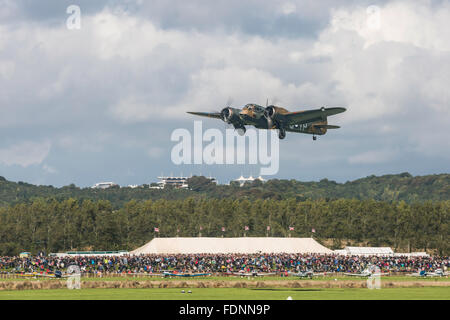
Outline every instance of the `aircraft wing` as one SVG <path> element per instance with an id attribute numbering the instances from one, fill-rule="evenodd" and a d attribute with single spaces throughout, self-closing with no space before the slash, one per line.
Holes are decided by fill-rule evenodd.
<path id="1" fill-rule="evenodd" d="M 222 118 L 221 113 L 217 112 L 210 113 L 206 112 L 187 112 L 187 113 L 199 116 L 207 117 L 212 118 L 220 119 Z"/>
<path id="2" fill-rule="evenodd" d="M 254 273 L 250 275 L 255 276 L 262 277 L 265 276 L 272 276 L 277 274 L 275 273 L 271 273 L 265 272 L 267 273 Z"/>
<path id="3" fill-rule="evenodd" d="M 295 276 L 302 277 L 310 277 L 321 276 L 325 276 L 325 272 L 319 273 L 311 272 L 313 273 L 302 273 L 294 274 Z"/>
<path id="4" fill-rule="evenodd" d="M 254 275 L 251 273 L 244 273 L 236 272 L 234 273 L 233 274 L 233 275 L 238 276 L 245 277 Z"/>
<path id="5" fill-rule="evenodd" d="M 207 276 L 211 274 L 209 273 L 202 273 L 194 274 L 196 273 L 191 274 L 188 273 L 184 274 L 171 274 L 172 276 L 183 277 L 194 277 Z"/>
<path id="6" fill-rule="evenodd" d="M 303 277 L 301 276 L 306 276 L 306 273 L 300 272 L 288 272 L 288 275 L 292 276 Z"/>
<path id="7" fill-rule="evenodd" d="M 29 273 L 26 273 L 22 274 L 18 274 L 18 276 L 25 277 L 33 277 L 37 276 L 37 274 Z"/>
<path id="8" fill-rule="evenodd" d="M 18 276 L 23 277 L 36 277 L 34 278 L 41 277 L 53 277 L 55 276 L 51 275 L 36 273 L 25 273 L 23 274 L 18 274 Z"/>
<path id="9" fill-rule="evenodd" d="M 313 276 L 324 276 L 327 274 L 324 272 L 320 273 L 313 273 Z"/>
<path id="10" fill-rule="evenodd" d="M 367 277 L 371 275 L 370 274 L 352 273 L 344 273 L 344 275 L 349 276 L 363 277 Z"/>
<path id="11" fill-rule="evenodd" d="M 433 273 L 428 273 L 424 276 L 427 277 L 440 277 L 445 276 L 447 275 L 443 274 L 432 272 Z"/>
<path id="12" fill-rule="evenodd" d="M 308 123 L 315 121 L 325 120 L 329 116 L 330 116 L 344 112 L 347 109 L 339 107 L 335 107 L 333 108 L 325 108 L 310 110 L 286 113 L 282 115 L 284 123 L 288 125 Z M 332 129 L 330 126 L 326 128 Z"/>
<path id="13" fill-rule="evenodd" d="M 190 274 L 191 277 L 196 277 L 209 276 L 212 274 L 210 273 L 199 273 L 197 274 Z"/>

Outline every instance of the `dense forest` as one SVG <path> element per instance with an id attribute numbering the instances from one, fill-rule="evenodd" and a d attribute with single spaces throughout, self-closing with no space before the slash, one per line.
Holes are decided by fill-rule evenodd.
<path id="1" fill-rule="evenodd" d="M 450 174 L 443 174 L 412 177 L 408 172 L 396 175 L 372 176 L 344 183 L 339 183 L 325 179 L 318 182 L 303 182 L 295 180 L 281 180 L 273 179 L 263 183 L 257 180 L 240 188 L 236 182 L 229 185 L 217 185 L 204 177 L 193 177 L 188 180 L 189 189 L 172 189 L 168 188 L 161 190 L 150 189 L 145 185 L 138 188 L 114 187 L 106 190 L 87 188 L 82 188 L 72 185 L 56 188 L 52 186 L 38 186 L 22 182 L 11 182 L 0 176 L 0 206 L 12 205 L 31 201 L 35 198 L 52 198 L 60 201 L 72 198 L 83 200 L 108 200 L 114 209 L 118 209 L 131 200 L 156 200 L 160 199 L 173 200 L 180 200 L 188 198 L 229 199 L 247 199 L 251 200 L 264 199 L 284 200 L 293 198 L 299 201 L 325 199 L 330 200 L 343 199 L 356 199 L 361 200 L 370 199 L 389 202 L 398 201 L 404 201 L 411 204 L 417 202 L 450 200 Z"/>
<path id="2" fill-rule="evenodd" d="M 60 252 L 72 249 L 83 250 L 130 250 L 142 245 L 154 237 L 193 236 L 216 236 L 235 237 L 244 235 L 244 226 L 250 226 L 245 236 L 280 236 L 307 237 L 312 236 L 311 229 L 315 229 L 314 237 L 331 248 L 338 248 L 353 242 L 375 246 L 387 245 L 399 250 L 432 250 L 441 254 L 449 254 L 449 227 L 450 201 L 430 201 L 408 204 L 404 201 L 396 202 L 350 199 L 326 200 L 309 200 L 301 201 L 295 198 L 281 200 L 271 199 L 240 199 L 188 198 L 180 200 L 168 200 L 164 199 L 139 201 L 133 200 L 116 209 L 108 200 L 81 200 L 71 199 L 62 200 L 37 198 L 23 203 L 0 207 L 0 255 L 16 255 L 22 251 Z M 271 225 L 270 234 L 266 234 L 266 227 Z M 155 227 L 159 227 L 160 233 L 153 232 Z M 288 231 L 290 227 L 294 227 L 295 231 Z M 221 227 L 225 227 L 226 231 L 222 232 Z"/>

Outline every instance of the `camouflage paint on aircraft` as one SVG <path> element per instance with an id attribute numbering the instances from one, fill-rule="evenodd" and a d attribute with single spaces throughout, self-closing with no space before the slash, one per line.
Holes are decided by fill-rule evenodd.
<path id="1" fill-rule="evenodd" d="M 340 126 L 328 125 L 327 117 L 344 112 L 346 109 L 341 107 L 329 108 L 324 108 L 294 112 L 290 112 L 284 108 L 272 105 L 264 107 L 253 103 L 245 105 L 242 109 L 227 107 L 220 112 L 213 113 L 197 112 L 187 112 L 196 115 L 220 119 L 227 123 L 232 124 L 241 134 L 245 134 L 245 125 L 251 125 L 259 129 L 278 129 L 278 134 L 280 139 L 284 139 L 287 132 L 293 132 L 311 134 L 313 135 L 313 140 L 316 140 L 316 135 L 325 135 L 328 129 L 336 129 Z"/>

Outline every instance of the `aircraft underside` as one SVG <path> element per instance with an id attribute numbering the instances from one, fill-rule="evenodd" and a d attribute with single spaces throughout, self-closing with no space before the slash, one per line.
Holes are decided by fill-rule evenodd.
<path id="1" fill-rule="evenodd" d="M 274 129 L 278 131 L 279 139 L 284 139 L 287 132 L 303 133 L 313 135 L 313 140 L 316 140 L 316 136 L 326 134 L 327 129 L 336 129 L 340 127 L 328 124 L 326 117 L 344 112 L 345 108 L 323 108 L 318 109 L 294 112 L 290 112 L 283 108 L 271 105 L 264 108 L 255 104 L 246 104 L 243 109 L 239 109 L 228 107 L 224 108 L 221 112 L 210 113 L 200 112 L 187 112 L 195 115 L 219 119 L 233 126 L 237 130 L 240 135 L 244 135 L 246 131 L 246 126 L 250 125 L 260 129 Z"/>
<path id="2" fill-rule="evenodd" d="M 246 122 L 245 125 L 252 125 L 258 129 L 267 129 L 278 130 L 278 134 L 280 139 L 284 139 L 287 132 L 291 132 L 309 134 L 313 135 L 313 139 L 316 140 L 315 135 L 324 135 L 327 131 L 327 127 L 319 127 L 327 125 L 327 121 L 317 121 L 308 123 L 294 124 L 283 126 L 279 124 L 273 126 L 269 129 L 265 119 L 260 119 L 263 121 L 251 121 L 250 123 Z M 238 125 L 235 129 L 242 130 L 242 125 Z M 245 129 L 243 133 L 245 134 Z"/>

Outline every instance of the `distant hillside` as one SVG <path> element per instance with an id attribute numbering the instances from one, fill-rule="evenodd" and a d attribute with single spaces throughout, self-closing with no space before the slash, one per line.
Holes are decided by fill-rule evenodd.
<path id="1" fill-rule="evenodd" d="M 201 198 L 227 198 L 236 199 L 240 198 L 257 199 L 283 199 L 294 198 L 298 200 L 314 199 L 337 199 L 342 198 L 363 200 L 368 199 L 383 201 L 404 201 L 408 203 L 431 201 L 450 200 L 450 174 L 419 176 L 414 177 L 407 173 L 393 175 L 372 176 L 344 183 L 339 183 L 325 179 L 318 182 L 303 182 L 295 180 L 284 180 L 272 179 L 263 184 L 259 181 L 240 187 L 236 184 L 226 185 L 216 185 L 204 177 L 192 177 L 189 181 L 190 190 L 171 189 L 157 190 L 146 187 L 132 188 L 121 188 L 117 187 L 104 190 L 77 187 L 73 185 L 57 188 L 50 186 L 38 186 L 22 182 L 11 182 L 0 176 L 0 206 L 25 202 L 37 197 L 48 198 L 54 198 L 59 201 L 71 198 L 97 200 L 109 200 L 114 207 L 120 207 L 129 200 L 184 199 L 188 197 Z"/>

